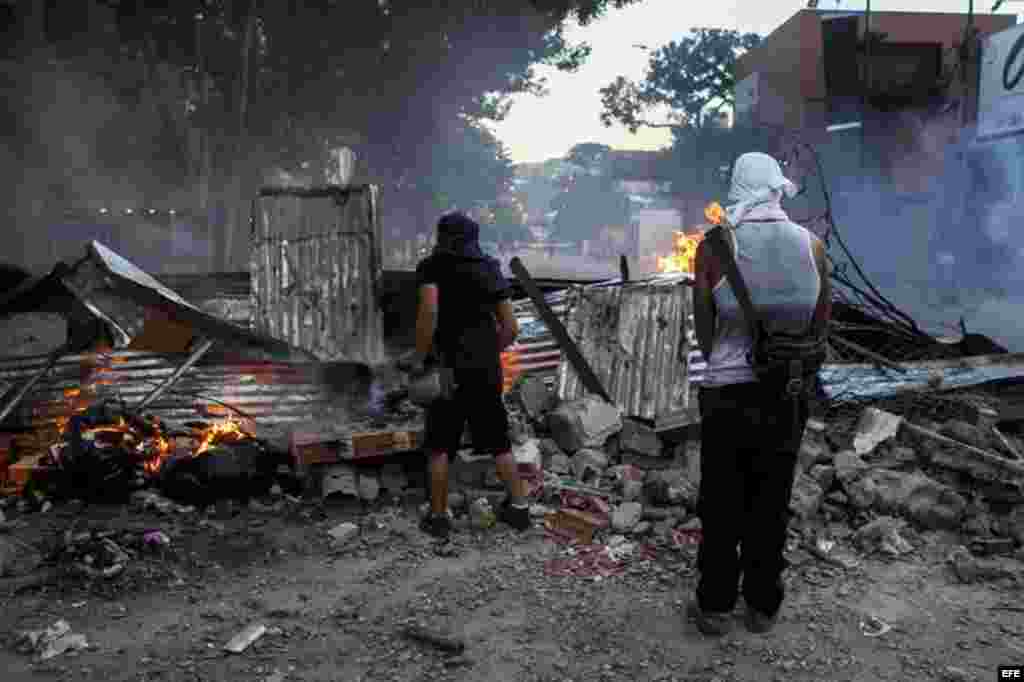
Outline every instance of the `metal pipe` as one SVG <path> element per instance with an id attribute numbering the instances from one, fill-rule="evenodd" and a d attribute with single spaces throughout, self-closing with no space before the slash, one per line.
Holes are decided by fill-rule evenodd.
<path id="1" fill-rule="evenodd" d="M 211 339 L 203 339 L 182 365 L 178 367 L 175 371 L 156 387 L 134 408 L 133 415 L 138 415 L 147 407 L 161 396 L 187 371 L 194 366 L 209 349 L 214 345 L 215 341 Z"/>
<path id="2" fill-rule="evenodd" d="M 63 345 L 50 354 L 45 365 L 35 374 L 26 380 L 23 384 L 8 401 L 0 412 L 0 424 L 4 421 L 18 404 L 22 401 L 27 393 L 55 366 L 62 356 L 68 352 L 68 345 Z"/>

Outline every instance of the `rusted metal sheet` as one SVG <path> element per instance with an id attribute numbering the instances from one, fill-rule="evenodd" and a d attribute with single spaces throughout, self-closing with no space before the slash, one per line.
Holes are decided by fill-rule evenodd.
<path id="1" fill-rule="evenodd" d="M 330 405 L 331 397 L 310 366 L 304 364 L 260 361 L 220 361 L 215 364 L 198 365 L 192 368 L 146 409 L 146 413 L 177 423 L 238 415 L 226 406 L 234 407 L 263 425 L 289 424 L 307 420 Z M 174 373 L 186 357 L 169 358 L 151 353 L 123 351 L 105 355 L 89 354 L 63 356 L 46 376 L 36 384 L 15 410 L 9 422 L 13 426 L 30 426 L 38 429 L 55 425 L 71 416 L 77 410 L 104 398 L 122 399 L 129 408 L 140 403 L 154 388 Z M 33 358 L 0 359 L 0 390 L 17 385 L 40 370 L 46 362 L 45 355 Z"/>
<path id="2" fill-rule="evenodd" d="M 374 364 L 383 360 L 382 318 L 377 299 L 381 269 L 380 226 L 377 210 L 376 187 L 370 186 L 316 190 L 264 190 L 254 206 L 253 243 L 250 266 L 255 329 L 307 351 L 326 361 L 356 361 Z"/>
<path id="3" fill-rule="evenodd" d="M 202 311 L 148 274 L 97 241 L 88 244 L 86 257 L 61 276 L 61 282 L 88 310 L 92 315 L 101 320 L 112 334 L 115 347 L 121 349 L 126 348 L 149 327 L 161 324 L 176 326 L 188 334 L 203 335 L 226 343 L 258 348 L 277 355 L 284 359 L 292 359 L 292 348 L 285 343 L 253 332 Z"/>
<path id="4" fill-rule="evenodd" d="M 652 420 L 656 423 L 675 422 L 692 412 L 689 363 L 692 349 L 696 346 L 692 321 L 692 279 L 684 274 L 633 282 L 606 284 L 575 288 L 570 292 L 565 315 L 567 329 L 614 402 L 627 415 Z M 563 400 L 584 396 L 584 388 L 572 368 L 562 362 L 558 373 L 558 393 Z"/>

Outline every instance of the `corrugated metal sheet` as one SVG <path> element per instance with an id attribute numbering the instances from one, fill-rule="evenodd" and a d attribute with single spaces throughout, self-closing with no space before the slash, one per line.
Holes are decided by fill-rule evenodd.
<path id="1" fill-rule="evenodd" d="M 382 319 L 377 301 L 381 264 L 380 230 L 375 186 L 345 189 L 334 188 L 304 191 L 264 190 L 256 203 L 253 226 L 254 231 L 251 264 L 254 326 L 259 331 L 313 353 L 323 361 L 343 360 L 375 363 L 383 360 Z"/>
<path id="2" fill-rule="evenodd" d="M 696 344 L 692 318 L 692 278 L 685 275 L 657 277 L 649 280 L 574 288 L 569 294 L 565 316 L 567 330 L 615 403 L 628 415 L 653 420 L 657 423 L 674 421 L 692 412 L 689 361 Z M 561 399 L 574 399 L 585 394 L 582 383 L 566 361 L 559 367 L 558 390 Z M 685 361 L 678 359 L 681 351 Z"/>
<path id="3" fill-rule="evenodd" d="M 193 367 L 145 412 L 178 422 L 233 415 L 223 404 L 231 405 L 264 425 L 284 424 L 304 421 L 329 404 L 329 397 L 322 384 L 317 383 L 309 366 L 289 363 L 236 361 Z M 70 417 L 76 409 L 107 397 L 123 399 L 129 407 L 141 401 L 153 388 L 174 371 L 184 358 L 165 359 L 162 355 L 137 352 L 118 352 L 108 355 L 73 355 L 62 358 L 54 369 L 21 402 L 11 419 L 14 424 L 39 428 L 55 424 L 62 418 Z M 0 359 L 0 390 L 18 383 L 43 366 L 46 357 L 38 356 L 34 358 Z M 78 398 L 71 396 L 77 390 L 83 390 Z"/>
<path id="4" fill-rule="evenodd" d="M 541 376 L 553 389 L 557 379 L 557 373 L 562 354 L 554 338 L 539 316 L 533 303 L 528 298 L 513 303 L 514 312 L 520 327 L 520 333 L 516 343 L 507 350 L 518 354 L 518 366 L 522 374 Z M 545 300 L 559 318 L 564 319 L 567 291 L 555 291 L 545 296 Z"/>

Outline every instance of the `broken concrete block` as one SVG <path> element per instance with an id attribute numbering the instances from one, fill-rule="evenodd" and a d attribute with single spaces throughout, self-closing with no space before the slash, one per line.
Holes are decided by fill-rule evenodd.
<path id="1" fill-rule="evenodd" d="M 619 444 L 621 451 L 636 454 L 652 457 L 657 457 L 663 454 L 663 449 L 661 441 L 654 429 L 633 419 L 623 419 L 622 424 L 622 429 L 619 434 Z"/>
<path id="2" fill-rule="evenodd" d="M 695 509 L 698 495 L 698 486 L 689 481 L 682 469 L 668 469 L 668 470 L 649 472 L 644 481 L 644 490 L 650 502 L 660 505 L 669 506 L 682 505 L 690 509 Z"/>
<path id="3" fill-rule="evenodd" d="M 608 465 L 608 458 L 604 453 L 598 450 L 588 448 L 579 450 L 571 459 L 571 466 L 573 474 L 580 482 L 585 483 L 599 480 L 604 472 Z"/>
<path id="4" fill-rule="evenodd" d="M 554 455 L 553 455 L 547 460 L 546 469 L 547 470 L 557 474 L 566 474 L 570 472 L 571 468 L 571 459 L 565 454 L 560 452 Z"/>
<path id="5" fill-rule="evenodd" d="M 868 470 L 868 465 L 860 456 L 851 451 L 842 451 L 837 453 L 833 461 L 836 478 L 844 487 Z"/>
<path id="6" fill-rule="evenodd" d="M 643 511 L 643 505 L 637 502 L 625 502 L 612 510 L 611 523 L 613 529 L 619 532 L 631 532 L 640 521 Z"/>
<path id="7" fill-rule="evenodd" d="M 381 487 L 379 477 L 375 472 L 361 471 L 358 476 L 357 482 L 358 490 L 358 496 L 364 501 L 371 502 L 377 500 L 380 494 Z"/>
<path id="8" fill-rule="evenodd" d="M 545 381 L 538 377 L 531 376 L 521 379 L 518 383 L 517 395 L 519 402 L 527 416 L 535 420 L 539 419 L 552 409 L 556 398 L 548 388 Z"/>
<path id="9" fill-rule="evenodd" d="M 815 465 L 809 470 L 808 475 L 816 481 L 823 490 L 827 492 L 831 489 L 836 478 L 836 470 L 834 466 L 824 465 Z"/>
<path id="10" fill-rule="evenodd" d="M 343 543 L 355 537 L 359 533 L 359 528 L 356 524 L 347 522 L 337 525 L 327 532 L 335 542 Z"/>
<path id="11" fill-rule="evenodd" d="M 854 539 L 858 546 L 866 553 L 870 554 L 876 552 L 890 556 L 900 556 L 913 550 L 913 546 L 900 534 L 905 529 L 905 523 L 901 520 L 888 516 L 882 516 L 861 527 L 854 535 Z"/>
<path id="12" fill-rule="evenodd" d="M 340 494 L 355 497 L 359 494 L 356 469 L 349 464 L 335 464 L 326 467 L 323 477 L 322 488 L 322 496 L 326 498 L 333 494 Z"/>
<path id="13" fill-rule="evenodd" d="M 903 422 L 903 417 L 875 408 L 869 407 L 864 410 L 856 427 L 853 442 L 854 451 L 859 455 L 864 455 L 874 450 L 879 444 L 895 437 L 898 433 Z"/>
<path id="14" fill-rule="evenodd" d="M 807 475 L 803 474 L 795 478 L 790 501 L 790 509 L 796 517 L 802 520 L 806 520 L 817 514 L 820 508 L 825 492 L 816 480 Z"/>
<path id="15" fill-rule="evenodd" d="M 967 504 L 966 500 L 954 490 L 920 473 L 911 475 L 908 485 L 911 490 L 901 509 L 907 517 L 924 528 L 932 530 L 944 529 L 953 530 L 959 528 L 963 520 Z"/>
<path id="16" fill-rule="evenodd" d="M 887 514 L 902 514 L 927 529 L 954 529 L 959 527 L 967 507 L 966 501 L 957 492 L 919 472 L 907 473 L 884 469 L 871 469 L 863 471 L 859 476 L 849 478 L 843 485 L 852 505 L 860 509 L 872 509 Z"/>
<path id="17" fill-rule="evenodd" d="M 645 536 L 650 535 L 653 529 L 653 525 L 648 521 L 641 521 L 633 527 L 632 534 L 635 536 Z"/>
<path id="18" fill-rule="evenodd" d="M 595 396 L 586 396 L 563 404 L 548 414 L 548 426 L 554 440 L 566 452 L 573 453 L 585 447 L 598 448 L 611 436 L 622 430 L 622 419 L 620 409 Z"/>
<path id="19" fill-rule="evenodd" d="M 824 443 L 820 443 L 805 439 L 801 444 L 798 454 L 798 466 L 797 473 L 805 473 L 813 466 L 832 463 L 833 456 L 828 445 Z"/>
<path id="20" fill-rule="evenodd" d="M 620 484 L 621 493 L 625 501 L 634 501 L 638 500 L 643 496 L 644 486 L 642 481 L 623 479 Z"/>

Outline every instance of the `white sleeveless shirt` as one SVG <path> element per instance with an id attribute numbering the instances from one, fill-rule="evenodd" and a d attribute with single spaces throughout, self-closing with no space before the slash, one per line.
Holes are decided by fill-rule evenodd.
<path id="1" fill-rule="evenodd" d="M 738 268 L 748 288 L 753 304 L 769 333 L 803 334 L 808 330 L 817 304 L 821 287 L 820 277 L 813 252 L 813 238 L 808 230 L 789 221 L 747 222 L 726 233 L 731 239 Z M 752 339 L 743 311 L 724 275 L 713 289 L 716 316 L 711 355 L 707 360 L 707 368 L 703 385 L 712 387 L 757 381 L 747 355 L 752 349 Z"/>

